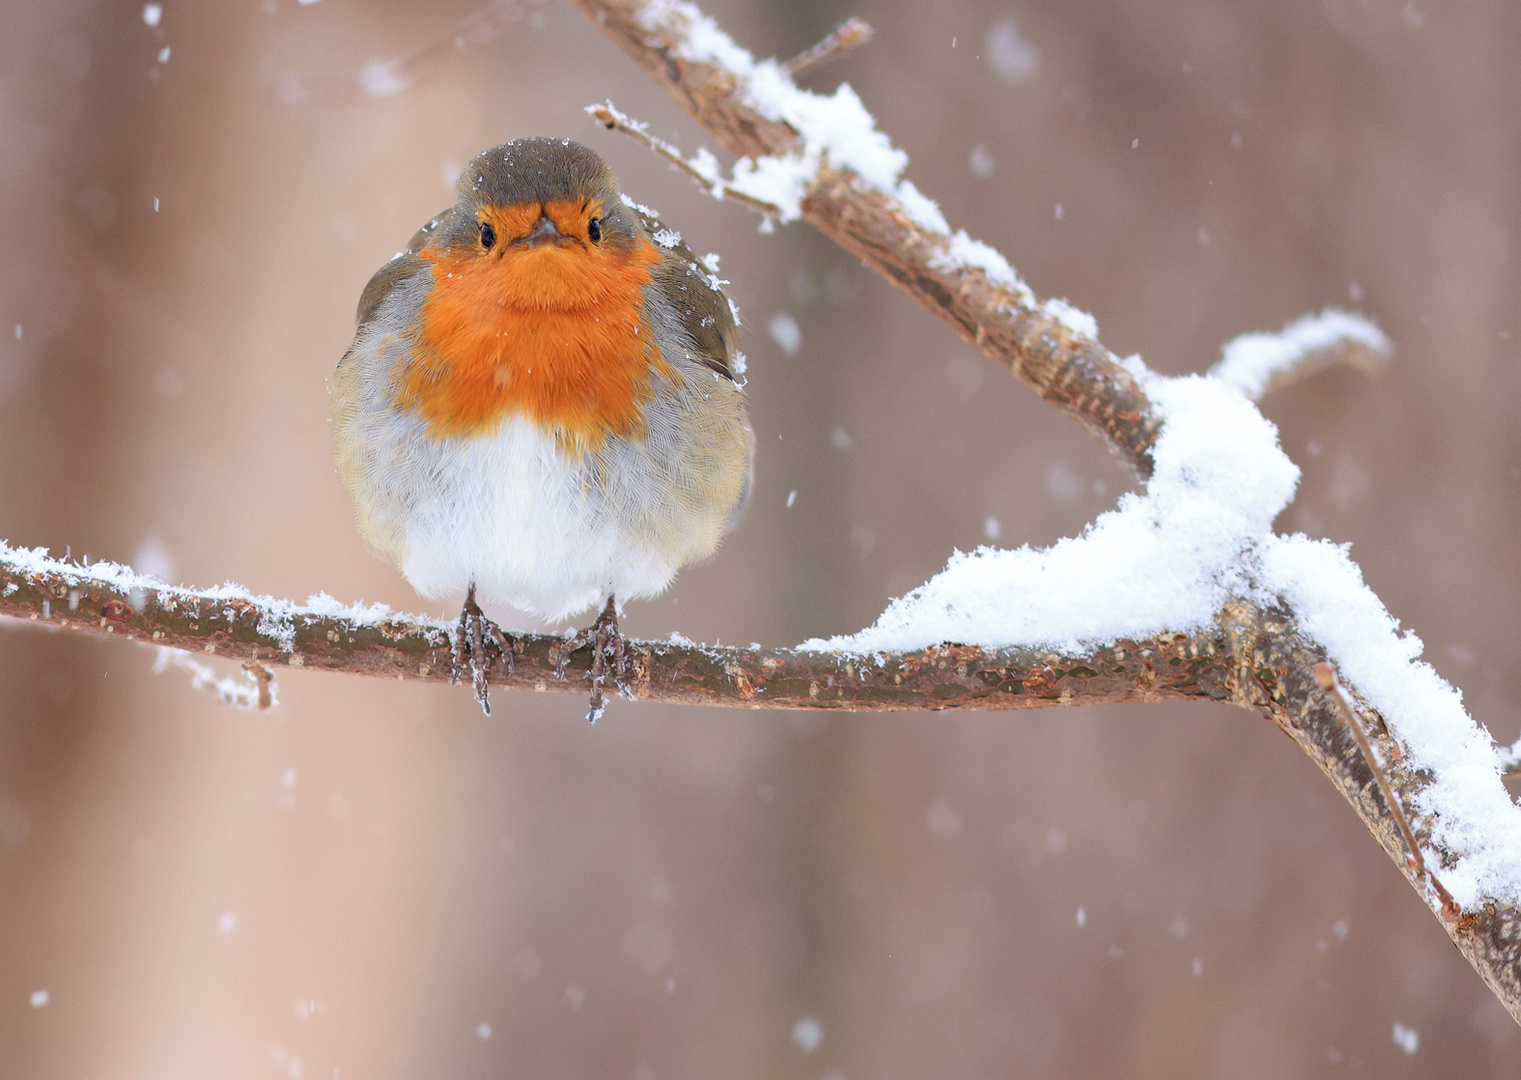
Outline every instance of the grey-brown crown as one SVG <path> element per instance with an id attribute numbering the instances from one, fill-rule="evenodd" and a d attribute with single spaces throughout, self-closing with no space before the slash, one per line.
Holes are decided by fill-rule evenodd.
<path id="1" fill-rule="evenodd" d="M 599 154 L 569 139 L 533 137 L 514 140 L 477 155 L 464 170 L 455 187 L 461 203 L 470 206 L 493 205 L 506 207 L 525 203 L 577 198 L 601 199 L 606 205 L 618 202 L 618 182 Z"/>

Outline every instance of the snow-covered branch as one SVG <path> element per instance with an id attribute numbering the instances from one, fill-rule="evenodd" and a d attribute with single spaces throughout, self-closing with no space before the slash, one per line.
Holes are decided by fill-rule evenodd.
<path id="1" fill-rule="evenodd" d="M 1142 477 L 1150 474 L 1150 449 L 1159 421 L 1129 370 L 1099 343 L 1094 318 L 1058 299 L 1040 303 L 999 252 L 949 226 L 938 207 L 904 177 L 909 158 L 882 133 L 849 85 L 826 97 L 799 90 L 781 62 L 754 60 L 693 5 L 669 0 L 648 3 L 573 0 L 738 160 L 727 178 L 714 175 L 704 186 L 729 198 L 734 192 L 776 208 L 781 222 L 802 218 L 898 285 L 992 359 L 1004 365 L 1099 438 Z M 691 161 L 706 162 L 701 151 Z"/>
<path id="2" fill-rule="evenodd" d="M 1360 316 L 1333 308 L 1316 315 L 1307 315 L 1291 323 L 1278 333 L 1252 333 L 1239 336 L 1226 345 L 1221 359 L 1209 373 L 1252 401 L 1259 401 L 1275 389 L 1335 363 L 1344 363 L 1373 376 L 1382 373 L 1392 352 L 1392 344 L 1377 326 Z"/>
<path id="3" fill-rule="evenodd" d="M 1299 321 L 1279 334 L 1237 338 L 1210 376 L 1164 379 L 1135 358 L 1120 361 L 1099 343 L 1096 321 L 1059 299 L 1040 303 L 1000 254 L 947 223 L 939 209 L 906 179 L 907 157 L 887 140 L 848 85 L 825 97 L 799 89 L 782 63 L 756 60 L 686 0 L 575 0 L 576 4 L 738 160 L 727 178 L 705 167 L 700 178 L 712 194 L 738 191 L 788 220 L 802 218 L 873 267 L 1097 436 L 1148 484 L 1077 537 L 1046 549 L 957 554 L 942 574 L 891 605 L 874 626 L 856 635 L 806 644 L 823 655 L 884 657 L 950 640 L 981 650 L 1046 649 L 1069 656 L 1174 633 L 1219 647 L 1169 658 L 1168 665 L 1199 664 L 1224 697 L 1273 718 L 1324 769 L 1512 1015 L 1521 1021 L 1521 813 L 1501 784 L 1502 752 L 1464 710 L 1458 693 L 1419 659 L 1422 645 L 1391 618 L 1342 546 L 1272 532 L 1272 522 L 1293 496 L 1299 472 L 1278 447 L 1276 431 L 1251 404 L 1274 386 L 1331 361 L 1381 364 L 1390 347 L 1376 326 L 1337 311 Z M 1340 714 L 1343 683 L 1363 723 L 1371 753 L 1365 753 Z M 1405 815 L 1393 813 L 1381 787 L 1404 805 Z"/>
<path id="4" fill-rule="evenodd" d="M 629 693 L 637 699 L 759 707 L 876 709 L 1025 708 L 1045 705 L 1201 698 L 1231 702 L 1270 717 L 1325 771 L 1507 1008 L 1521 1019 L 1521 814 L 1501 784 L 1502 753 L 1464 711 L 1459 694 L 1419 660 L 1421 643 L 1396 625 L 1342 546 L 1272 532 L 1272 523 L 1293 495 L 1299 473 L 1252 402 L 1276 384 L 1334 359 L 1376 361 L 1389 345 L 1367 321 L 1334 311 L 1234 343 L 1211 375 L 1172 379 L 1106 350 L 1093 318 L 1059 299 L 1039 301 L 1000 253 L 954 228 L 905 175 L 908 163 L 846 85 L 826 97 L 798 89 L 791 73 L 865 37 L 859 27 L 787 64 L 753 59 L 693 5 L 677 0 L 574 0 L 737 160 L 726 176 L 711 153 L 687 157 L 646 137 L 654 150 L 682 163 L 709 192 L 744 202 L 778 221 L 805 220 L 873 267 L 1100 439 L 1147 484 L 1074 538 L 1044 549 L 958 553 L 942 574 L 891 605 L 875 625 L 855 635 L 780 650 L 711 648 L 682 641 L 632 643 Z M 316 597 L 302 606 L 228 586 L 200 591 L 172 586 L 110 563 L 83 565 L 0 544 L 0 617 L 109 635 L 255 665 L 256 688 L 224 687 L 255 704 L 270 690 L 264 670 L 294 666 L 403 679 L 451 680 L 450 623 Z M 590 649 L 574 655 L 568 679 L 555 677 L 558 636 L 503 633 L 513 661 L 499 655 L 489 674 L 494 687 L 585 692 Z M 1366 754 L 1317 674 L 1328 662 L 1364 725 Z M 608 107 L 598 119 L 637 133 L 638 124 Z M 1408 830 L 1391 811 L 1391 798 L 1404 806 Z"/>
<path id="5" fill-rule="evenodd" d="M 791 649 L 713 647 L 682 640 L 629 642 L 630 695 L 640 700 L 762 708 L 835 708 L 884 711 L 957 708 L 1014 709 L 1066 704 L 1195 699 L 1231 700 L 1237 694 L 1231 637 L 1214 628 L 1200 635 L 1172 633 L 1069 654 L 1047 649 L 989 649 L 963 644 L 871 656 Z M 421 681 L 452 682 L 451 621 L 391 611 L 383 605 L 345 605 L 321 593 L 299 604 L 227 585 L 205 590 L 174 586 L 116 563 L 58 561 L 39 549 L 17 549 L 0 542 L 0 626 L 34 625 L 73 629 L 271 669 L 284 667 Z M 496 688 L 585 693 L 590 647 L 573 654 L 566 678 L 555 676 L 559 636 L 501 631 L 513 654 L 512 673 L 499 655 L 489 677 Z M 157 667 L 177 666 L 233 704 L 256 706 L 269 686 L 256 669 L 253 686 L 217 676 L 209 665 L 181 656 L 166 666 L 161 652 Z"/>

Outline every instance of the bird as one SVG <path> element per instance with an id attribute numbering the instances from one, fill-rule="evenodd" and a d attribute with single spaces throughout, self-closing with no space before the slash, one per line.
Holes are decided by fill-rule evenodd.
<path id="1" fill-rule="evenodd" d="M 626 644 L 617 624 L 622 602 L 659 595 L 682 567 L 710 557 L 741 516 L 752 485 L 755 444 L 740 376 L 736 310 L 722 291 L 714 262 L 702 260 L 650 210 L 628 199 L 600 154 L 567 138 L 519 138 L 476 155 L 457 180 L 455 204 L 429 221 L 371 278 L 359 298 L 356 333 L 330 381 L 335 460 L 363 539 L 426 598 L 466 593 L 453 640 L 454 678 L 468 668 L 478 703 L 487 714 L 491 646 L 512 665 L 512 651 L 479 606 L 478 597 L 553 621 L 602 605 L 595 623 L 560 645 L 556 672 L 563 677 L 570 652 L 593 643 L 589 720 L 601 716 L 607 668 L 621 685 Z"/>

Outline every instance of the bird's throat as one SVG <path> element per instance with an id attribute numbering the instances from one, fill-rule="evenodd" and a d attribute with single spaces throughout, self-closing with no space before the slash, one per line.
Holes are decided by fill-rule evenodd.
<path id="1" fill-rule="evenodd" d="M 556 436 L 567 449 L 580 453 L 597 449 L 608 436 L 628 437 L 643 434 L 643 407 L 653 396 L 650 380 L 655 373 L 678 377 L 662 355 L 643 308 L 643 294 L 660 255 L 646 239 L 628 250 L 543 247 L 498 253 L 421 252 L 432 264 L 433 285 L 422 307 L 410 355 L 397 375 L 397 404 L 421 415 L 435 439 L 492 434 L 508 416 L 527 416 Z"/>

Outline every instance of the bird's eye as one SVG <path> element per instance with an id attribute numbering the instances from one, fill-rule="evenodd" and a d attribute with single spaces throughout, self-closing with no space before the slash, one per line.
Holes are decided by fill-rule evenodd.
<path id="1" fill-rule="evenodd" d="M 488 222 L 480 224 L 480 241 L 483 247 L 488 250 L 492 248 L 495 244 L 497 239 L 495 231 L 492 225 Z"/>
<path id="2" fill-rule="evenodd" d="M 589 222 L 587 228 L 587 234 L 590 240 L 595 243 L 601 241 L 601 235 L 600 218 L 596 217 L 592 217 Z"/>

